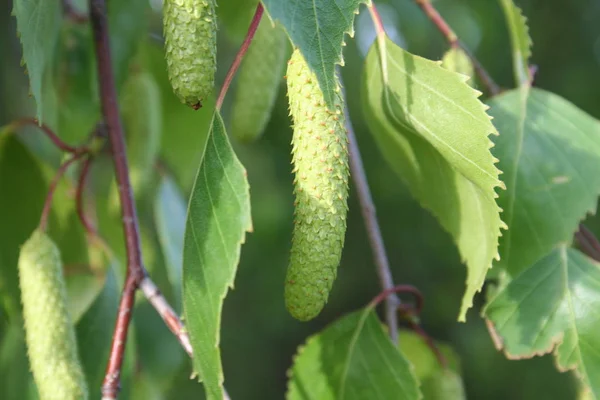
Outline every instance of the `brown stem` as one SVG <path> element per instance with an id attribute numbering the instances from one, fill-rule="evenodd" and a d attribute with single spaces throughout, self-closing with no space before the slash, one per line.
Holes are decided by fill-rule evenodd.
<path id="1" fill-rule="evenodd" d="M 60 180 L 64 175 L 69 167 L 76 161 L 80 159 L 85 153 L 77 153 L 63 163 L 61 165 L 57 171 L 51 183 L 50 183 L 48 191 L 40 218 L 39 229 L 46 232 L 52 204 L 53 197 L 58 184 Z"/>
<path id="2" fill-rule="evenodd" d="M 452 47 L 458 47 L 458 38 L 457 36 L 446 22 L 432 5 L 429 0 L 415 0 L 415 2 L 423 11 L 426 15 L 438 29 Z"/>
<path id="3" fill-rule="evenodd" d="M 216 106 L 217 110 L 220 110 L 226 94 L 238 68 L 246 53 L 257 29 L 264 11 L 263 8 L 262 3 L 259 2 L 245 38 L 230 68 L 227 73 L 226 77 L 216 102 Z"/>
<path id="4" fill-rule="evenodd" d="M 65 152 L 72 153 L 83 153 L 89 151 L 84 147 L 76 147 L 69 145 L 60 139 L 47 125 L 43 124 L 40 125 L 38 120 L 36 118 L 28 117 L 24 117 L 11 122 L 9 126 L 11 130 L 16 130 L 22 127 L 27 125 L 31 125 L 41 129 L 44 134 L 51 140 L 56 147 Z"/>
<path id="5" fill-rule="evenodd" d="M 358 145 L 347 109 L 345 114 L 347 134 L 349 145 L 349 161 L 351 172 L 351 176 L 355 184 L 356 189 L 361 207 L 361 211 L 371 246 L 374 258 L 374 262 L 377 269 L 381 287 L 385 290 L 389 290 L 395 287 L 381 232 L 376 215 L 376 211 L 370 191 Z M 390 336 L 393 342 L 396 343 L 398 338 L 398 323 L 396 310 L 400 302 L 397 296 L 387 296 L 385 307 L 386 320 L 389 328 Z"/>
<path id="6" fill-rule="evenodd" d="M 422 9 L 425 14 L 437 28 L 445 38 L 451 47 L 462 49 L 472 62 L 474 68 L 482 83 L 486 88 L 490 95 L 494 96 L 500 93 L 500 88 L 494 81 L 489 74 L 474 55 L 458 37 L 447 23 L 431 3 L 430 0 L 414 0 L 417 5 Z"/>
<path id="7" fill-rule="evenodd" d="M 90 19 L 92 24 L 101 98 L 102 113 L 107 126 L 112 153 L 122 212 L 122 219 L 126 242 L 127 262 L 127 271 L 111 346 L 110 354 L 102 388 L 103 400 L 116 399 L 119 390 L 121 369 L 123 361 L 127 336 L 135 297 L 135 293 L 139 283 L 146 274 L 143 265 L 137 216 L 129 175 L 124 136 L 120 119 L 115 85 L 111 60 L 107 16 L 105 0 L 89 0 L 90 10 Z"/>
<path id="8" fill-rule="evenodd" d="M 370 305 L 374 307 L 381 303 L 385 299 L 389 298 L 391 294 L 404 293 L 409 293 L 413 295 L 416 301 L 416 306 L 408 308 L 414 314 L 419 314 L 422 310 L 424 301 L 422 293 L 415 287 L 411 285 L 401 284 L 403 285 L 397 285 L 386 289 L 379 293 L 376 297 L 371 300 Z"/>

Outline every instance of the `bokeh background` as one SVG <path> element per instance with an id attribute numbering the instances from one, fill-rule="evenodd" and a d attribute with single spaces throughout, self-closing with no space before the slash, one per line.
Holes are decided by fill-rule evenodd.
<path id="1" fill-rule="evenodd" d="M 341 316 L 364 305 L 380 291 L 364 226 L 353 186 L 350 191 L 348 228 L 342 262 L 328 305 L 318 319 L 303 324 L 291 318 L 283 306 L 283 284 L 291 239 L 293 204 L 290 149 L 291 131 L 285 92 L 282 84 L 276 107 L 263 138 L 251 145 L 233 144 L 247 170 L 251 188 L 254 232 L 247 237 L 234 289 L 226 298 L 222 329 L 222 348 L 227 388 L 233 399 L 280 399 L 284 396 L 287 371 L 297 348 L 307 338 Z M 362 6 L 355 25 L 356 34 L 344 49 L 345 66 L 342 70 L 350 113 L 358 139 L 396 283 L 416 285 L 426 298 L 421 320 L 424 327 L 435 339 L 451 344 L 460 356 L 468 399 L 502 400 L 507 399 L 576 399 L 577 384 L 572 374 L 556 372 L 551 355 L 530 360 L 508 361 L 495 349 L 479 312 L 483 303 L 483 295 L 478 298 L 465 323 L 456 322 L 467 273 L 449 236 L 429 213 L 420 207 L 382 158 L 366 127 L 361 109 L 360 80 L 365 55 L 375 36 L 368 13 Z M 561 95 L 595 117 L 600 118 L 600 0 L 519 0 L 519 4 L 528 17 L 534 45 L 532 61 L 538 68 L 534 85 Z M 501 8 L 495 0 L 436 0 L 435 6 L 499 84 L 507 89 L 513 86 L 509 41 Z M 138 367 L 161 391 L 134 388 L 131 395 L 140 398 L 197 399 L 199 386 L 189 379 L 190 366 L 151 309 L 142 303 L 136 315 L 136 346 L 140 351 Z M 169 92 L 160 42 L 148 35 L 143 66 L 151 70 L 164 90 L 163 161 L 169 168 L 169 161 L 179 157 L 183 145 L 192 156 L 181 157 L 190 165 L 180 166 L 175 180 L 186 197 L 198 165 L 193 155 L 202 149 L 193 146 L 204 133 L 205 119 L 184 108 Z M 15 20 L 10 15 L 11 1 L 2 1 L 0 7 L 0 125 L 22 115 L 32 115 L 32 104 L 28 96 L 27 79 L 20 66 L 20 46 L 15 33 Z M 430 59 L 440 59 L 447 46 L 442 37 L 411 0 L 376 1 L 391 38 L 407 50 Z M 217 82 L 221 83 L 243 37 L 248 19 L 243 13 L 249 0 L 220 0 L 219 64 Z M 160 35 L 160 1 L 154 1 L 148 30 Z M 223 107 L 224 119 L 228 125 L 232 92 Z M 157 254 L 150 269 L 160 269 L 162 254 Z M 598 233 L 600 224 L 593 216 L 588 225 Z M 170 144 L 173 137 L 184 138 L 177 144 Z"/>

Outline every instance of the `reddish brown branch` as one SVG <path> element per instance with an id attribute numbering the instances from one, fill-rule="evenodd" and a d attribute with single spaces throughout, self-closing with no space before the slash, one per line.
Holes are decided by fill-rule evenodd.
<path id="1" fill-rule="evenodd" d="M 69 167 L 76 161 L 80 159 L 85 153 L 76 153 L 70 158 L 68 160 L 61 164 L 49 186 L 48 192 L 45 201 L 43 209 L 40 217 L 39 230 L 46 231 L 50 214 L 52 203 L 53 197 L 57 187 L 60 180 L 64 175 Z"/>
<path id="2" fill-rule="evenodd" d="M 415 0 L 415 3 L 418 5 L 446 39 L 451 47 L 458 47 L 458 38 L 457 36 L 446 22 L 432 5 L 429 0 Z"/>
<path id="3" fill-rule="evenodd" d="M 123 131 L 120 119 L 113 71 L 111 61 L 107 15 L 105 0 L 90 0 L 90 18 L 92 25 L 98 73 L 101 102 L 103 118 L 107 126 L 121 206 L 123 227 L 125 235 L 127 258 L 127 271 L 111 346 L 110 355 L 102 388 L 103 400 L 116 399 L 119 390 L 121 369 L 124 356 L 126 342 L 136 290 L 139 283 L 146 274 L 142 260 L 139 230 L 136 210 L 129 175 L 129 171 Z"/>
<path id="4" fill-rule="evenodd" d="M 386 289 L 382 291 L 370 302 L 370 306 L 375 307 L 385 299 L 389 297 L 392 294 L 403 293 L 407 293 L 412 294 L 416 301 L 416 306 L 410 308 L 417 314 L 421 312 L 423 305 L 424 301 L 423 297 L 421 293 L 415 286 L 409 285 L 404 284 L 402 285 L 397 285 Z"/>
<path id="5" fill-rule="evenodd" d="M 47 125 L 43 124 L 40 125 L 37 119 L 29 117 L 25 117 L 16 120 L 10 123 L 10 128 L 16 130 L 24 126 L 29 125 L 34 126 L 40 129 L 53 143 L 56 147 L 65 152 L 72 153 L 83 153 L 87 152 L 87 148 L 83 147 L 76 147 L 69 145 L 60 139 Z"/>
<path id="6" fill-rule="evenodd" d="M 489 94 L 493 96 L 500 93 L 500 89 L 479 61 L 474 55 L 458 37 L 447 23 L 431 3 L 430 0 L 414 0 L 415 2 L 423 11 L 444 37 L 450 46 L 454 48 L 461 48 L 469 58 L 474 68 L 482 83 L 486 88 L 488 90 Z"/>
<path id="7" fill-rule="evenodd" d="M 230 85 L 249 47 L 263 15 L 263 8 L 262 3 L 259 2 L 245 38 L 230 68 L 227 73 L 226 77 L 216 102 L 216 107 L 218 111 L 221 108 L 223 101 Z"/>

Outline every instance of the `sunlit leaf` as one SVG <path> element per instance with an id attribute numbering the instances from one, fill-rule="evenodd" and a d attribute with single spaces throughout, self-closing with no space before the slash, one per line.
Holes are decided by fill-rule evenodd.
<path id="1" fill-rule="evenodd" d="M 503 349 L 508 358 L 516 359 L 527 358 L 553 352 L 559 369 L 564 370 L 576 369 L 578 374 L 591 389 L 596 398 L 600 398 L 600 319 L 600 265 L 575 250 L 562 245 L 519 275 L 498 294 L 485 309 L 485 315 L 488 319 L 488 326 L 498 349 Z"/>
<path id="2" fill-rule="evenodd" d="M 415 374 L 421 384 L 421 389 L 424 400 L 466 400 L 466 394 L 461 375 L 459 358 L 455 351 L 449 346 L 441 343 L 435 342 L 434 343 L 446 363 L 446 367 L 443 366 L 431 347 L 426 343 L 425 339 L 414 332 L 403 329 L 399 334 L 399 347 L 401 352 L 414 367 Z"/>
<path id="3" fill-rule="evenodd" d="M 291 370 L 287 396 L 287 400 L 316 400 L 387 399 L 396 398 L 406 400 L 414 400 L 422 398 L 417 380 L 409 363 L 389 339 L 372 307 L 367 308 L 348 315 L 333 323 L 323 331 L 309 338 L 305 344 L 298 351 Z"/>
<path id="4" fill-rule="evenodd" d="M 487 136 L 496 132 L 486 112 L 486 107 L 478 99 L 478 93 L 465 83 L 465 77 L 443 68 L 440 64 L 408 53 L 386 38 L 381 44 L 374 44 L 368 54 L 363 82 L 363 99 L 369 127 L 387 161 L 406 183 L 414 197 L 437 217 L 442 226 L 451 234 L 467 267 L 467 280 L 459 320 L 464 321 L 474 295 L 481 289 L 487 272 L 497 254 L 498 239 L 502 225 L 494 188 L 503 186 L 489 149 L 492 145 Z"/>
<path id="5" fill-rule="evenodd" d="M 240 256 L 240 248 L 245 239 L 246 232 L 252 229 L 250 210 L 249 188 L 245 170 L 238 160 L 229 143 L 220 115 L 215 113 L 203 160 L 198 172 L 189 205 L 184 243 L 183 260 L 183 295 L 186 326 L 189 332 L 194 353 L 194 367 L 204 384 L 208 398 L 221 400 L 223 396 L 223 376 L 219 344 L 223 301 L 228 291 L 232 287 Z"/>
<path id="6" fill-rule="evenodd" d="M 500 240 L 500 261 L 496 264 L 514 276 L 547 254 L 556 244 L 570 240 L 578 225 L 587 213 L 595 213 L 597 198 L 600 193 L 600 123 L 561 97 L 536 88 L 524 88 L 507 92 L 489 101 L 494 123 L 501 135 L 493 139 L 496 144 L 492 151 L 500 160 L 499 167 L 504 172 L 503 177 L 507 190 L 500 193 L 498 203 L 503 210 L 503 218 L 510 228 Z"/>

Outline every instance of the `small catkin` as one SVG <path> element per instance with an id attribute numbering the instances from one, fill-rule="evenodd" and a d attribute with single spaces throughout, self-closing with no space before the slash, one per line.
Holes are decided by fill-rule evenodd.
<path id="1" fill-rule="evenodd" d="M 292 147 L 295 178 L 294 182 L 295 202 L 295 222 L 290 260 L 285 283 L 285 293 L 286 307 L 292 316 L 304 322 L 317 316 L 326 303 L 335 278 L 340 261 L 345 237 L 349 172 L 348 167 L 348 144 L 343 115 L 343 102 L 339 85 L 332 110 L 328 108 L 316 77 L 296 48 L 289 62 L 287 72 L 287 81 L 290 110 L 294 124 Z"/>
<path id="2" fill-rule="evenodd" d="M 280 27 L 273 27 L 268 18 L 263 18 L 257 30 L 239 71 L 236 92 L 232 107 L 232 124 L 231 131 L 233 136 L 243 142 L 251 142 L 258 139 L 263 132 L 269 120 L 278 92 L 282 78 L 287 48 L 286 44 L 287 40 L 285 32 Z"/>
<path id="3" fill-rule="evenodd" d="M 202 107 L 202 102 L 212 93 L 216 68 L 216 39 L 217 23 L 215 9 L 215 0 L 165 0 L 163 7 L 164 30 L 167 68 L 170 81 L 174 91 L 181 101 L 195 109 Z"/>
<path id="4" fill-rule="evenodd" d="M 44 232 L 36 230 L 21 249 L 18 265 L 27 346 L 31 369 L 41 400 L 84 400 L 89 397 L 85 377 L 78 357 L 75 331 L 67 310 L 67 296 L 59 250 L 54 243 Z"/>

